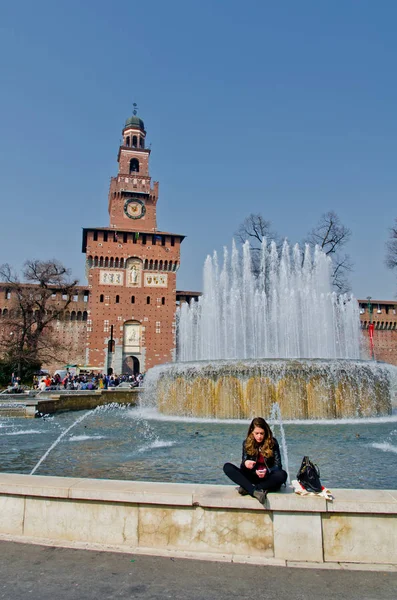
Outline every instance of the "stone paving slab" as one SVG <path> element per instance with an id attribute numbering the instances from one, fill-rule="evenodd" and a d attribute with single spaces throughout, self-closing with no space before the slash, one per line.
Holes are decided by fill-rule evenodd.
<path id="1" fill-rule="evenodd" d="M 82 600 L 128 600 L 136 598 L 143 600 L 163 600 L 169 598 L 173 600 L 244 600 L 256 598 L 284 600 L 310 600 L 320 597 L 327 600 L 396 600 L 397 573 L 336 569 L 298 568 L 287 570 L 278 566 L 228 563 L 216 561 L 211 562 L 170 557 L 161 557 L 56 548 L 6 542 L 0 542 L 0 598 L 7 600 Z"/>

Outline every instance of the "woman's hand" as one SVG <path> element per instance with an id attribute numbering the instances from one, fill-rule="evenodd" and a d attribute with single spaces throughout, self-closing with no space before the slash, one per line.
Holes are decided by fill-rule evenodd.
<path id="1" fill-rule="evenodd" d="M 256 470 L 256 475 L 260 478 L 264 478 L 267 472 L 267 469 L 265 468 L 262 470 Z"/>
<path id="2" fill-rule="evenodd" d="M 256 461 L 250 460 L 246 460 L 244 464 L 247 469 L 253 469 L 256 463 Z"/>

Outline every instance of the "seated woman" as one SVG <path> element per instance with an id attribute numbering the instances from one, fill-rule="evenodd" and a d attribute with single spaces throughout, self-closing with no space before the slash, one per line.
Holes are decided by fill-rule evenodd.
<path id="1" fill-rule="evenodd" d="M 279 445 L 277 441 L 273 436 L 270 428 L 266 421 L 260 417 L 256 417 L 252 421 L 249 427 L 247 436 L 243 444 L 242 462 L 239 468 L 230 463 L 225 463 L 223 468 L 224 472 L 232 481 L 240 486 L 238 491 L 242 495 L 248 494 L 258 499 L 260 503 L 265 504 L 267 493 L 279 490 L 282 484 L 286 483 L 287 477 L 287 473 L 283 470 Z"/>

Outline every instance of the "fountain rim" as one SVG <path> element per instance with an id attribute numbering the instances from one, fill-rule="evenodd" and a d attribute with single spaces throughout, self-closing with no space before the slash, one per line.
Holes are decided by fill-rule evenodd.
<path id="1" fill-rule="evenodd" d="M 221 363 L 228 364 L 240 364 L 245 362 L 274 364 L 281 363 L 301 362 L 306 364 L 309 363 L 332 364 L 344 364 L 348 363 L 353 364 L 357 364 L 383 366 L 389 366 L 393 367 L 393 365 L 384 361 L 369 359 L 347 358 L 319 358 L 313 357 L 309 358 L 301 357 L 293 357 L 285 358 L 281 357 L 277 358 L 261 357 L 250 358 L 242 358 L 200 359 L 188 361 L 177 361 L 160 364 L 153 368 L 159 368 L 167 366 L 179 366 L 197 364 Z"/>

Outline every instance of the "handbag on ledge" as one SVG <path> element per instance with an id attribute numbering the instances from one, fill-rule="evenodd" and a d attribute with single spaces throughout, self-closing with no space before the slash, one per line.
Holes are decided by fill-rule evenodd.
<path id="1" fill-rule="evenodd" d="M 297 475 L 297 479 L 302 486 L 309 492 L 319 493 L 322 491 L 323 487 L 320 480 L 320 471 L 317 465 L 311 462 L 308 456 L 304 456 L 302 462 L 301 466 Z"/>

